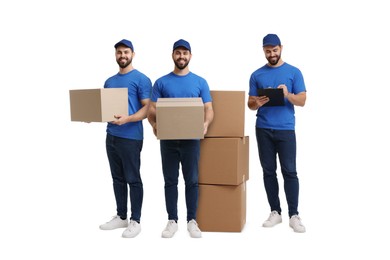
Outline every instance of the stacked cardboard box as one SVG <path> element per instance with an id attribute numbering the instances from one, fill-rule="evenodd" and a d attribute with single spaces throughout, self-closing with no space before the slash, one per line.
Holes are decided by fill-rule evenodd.
<path id="1" fill-rule="evenodd" d="M 213 101 L 214 119 L 208 130 L 205 138 L 201 140 L 201 147 L 199 167 L 199 204 L 197 214 L 197 221 L 202 231 L 223 232 L 241 232 L 246 222 L 246 182 L 249 178 L 249 137 L 244 135 L 245 115 L 245 91 L 211 91 Z"/>

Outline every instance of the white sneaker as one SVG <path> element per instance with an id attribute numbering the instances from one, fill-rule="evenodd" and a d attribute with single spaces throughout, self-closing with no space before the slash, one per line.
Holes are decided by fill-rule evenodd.
<path id="1" fill-rule="evenodd" d="M 282 222 L 282 218 L 280 214 L 276 211 L 272 211 L 269 216 L 267 220 L 263 223 L 263 227 L 272 227 Z"/>
<path id="2" fill-rule="evenodd" d="M 128 222 L 127 219 L 123 220 L 118 216 L 114 216 L 110 221 L 103 224 L 98 227 L 102 230 L 111 230 L 119 228 L 125 228 L 128 226 Z"/>
<path id="3" fill-rule="evenodd" d="M 176 221 L 174 220 L 169 220 L 165 229 L 163 230 L 162 235 L 163 238 L 172 238 L 177 231 L 178 229 L 178 225 Z"/>
<path id="4" fill-rule="evenodd" d="M 127 238 L 133 238 L 137 236 L 141 231 L 141 225 L 137 221 L 131 220 L 130 219 L 127 229 L 122 233 L 122 237 Z"/>
<path id="5" fill-rule="evenodd" d="M 300 233 L 304 233 L 306 231 L 305 227 L 302 223 L 300 217 L 298 215 L 294 215 L 290 218 L 289 222 L 289 226 L 294 230 L 294 232 Z"/>
<path id="6" fill-rule="evenodd" d="M 195 238 L 201 238 L 202 234 L 198 226 L 197 222 L 193 219 L 187 223 L 187 229 L 190 235 L 190 237 Z"/>

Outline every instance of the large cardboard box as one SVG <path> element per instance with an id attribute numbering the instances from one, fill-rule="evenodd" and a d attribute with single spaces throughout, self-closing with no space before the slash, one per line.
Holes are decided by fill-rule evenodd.
<path id="1" fill-rule="evenodd" d="M 199 185 L 199 201 L 197 213 L 197 222 L 201 231 L 220 232 L 241 232 L 246 222 L 246 182 L 244 182 L 237 186 L 227 185 Z"/>
<path id="2" fill-rule="evenodd" d="M 245 117 L 245 91 L 210 91 L 213 101 L 214 118 L 208 129 L 208 131 L 204 137 L 244 137 Z"/>
<path id="3" fill-rule="evenodd" d="M 249 136 L 241 138 L 205 138 L 201 140 L 200 147 L 199 176 L 199 183 L 204 184 L 213 184 L 236 185 L 242 183 L 245 176 L 245 180 L 249 180 Z"/>
<path id="4" fill-rule="evenodd" d="M 83 89 L 71 90 L 69 91 L 70 99 L 71 121 L 92 122 L 107 122 L 115 120 L 114 115 L 128 115 L 128 88 L 100 88 L 98 89 Z"/>
<path id="5" fill-rule="evenodd" d="M 187 139 L 204 139 L 204 105 L 201 98 L 158 98 L 156 105 L 156 114 L 157 134 L 157 138 L 161 140 L 174 139 L 174 140 Z"/>

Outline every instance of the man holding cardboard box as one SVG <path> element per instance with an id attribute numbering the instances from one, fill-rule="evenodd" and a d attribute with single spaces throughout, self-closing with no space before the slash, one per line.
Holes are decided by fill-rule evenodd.
<path id="1" fill-rule="evenodd" d="M 268 34 L 263 39 L 263 50 L 268 63 L 251 74 L 250 81 L 248 107 L 252 110 L 257 110 L 256 133 L 259 154 L 261 165 L 263 169 L 263 178 L 267 196 L 271 211 L 268 219 L 263 223 L 263 227 L 272 227 L 282 222 L 281 213 L 281 208 L 279 198 L 279 189 L 276 171 L 277 166 L 276 157 L 278 155 L 282 173 L 284 180 L 284 189 L 287 200 L 290 227 L 296 232 L 302 233 L 306 230 L 301 221 L 298 211 L 299 182 L 296 169 L 296 150 L 295 119 L 294 106 L 304 106 L 306 99 L 306 89 L 303 77 L 300 70 L 284 62 L 281 58 L 282 46 L 279 37 L 275 34 Z M 278 98 L 277 95 L 267 95 L 258 90 L 270 89 L 274 91 L 280 91 L 282 95 L 282 102 L 273 102 L 273 105 L 269 105 L 273 98 Z"/>
<path id="2" fill-rule="evenodd" d="M 119 73 L 107 79 L 103 88 L 128 88 L 128 115 L 115 115 L 116 120 L 112 121 L 107 124 L 106 148 L 113 182 L 113 187 L 115 196 L 117 215 L 110 221 L 100 225 L 100 229 L 105 230 L 110 230 L 120 228 L 126 228 L 122 235 L 123 237 L 132 238 L 136 236 L 140 233 L 141 229 L 140 221 L 143 198 L 143 185 L 140 173 L 140 155 L 143 143 L 143 129 L 142 120 L 146 118 L 150 100 L 150 96 L 152 85 L 151 81 L 147 76 L 135 69 L 132 64 L 132 60 L 135 54 L 133 46 L 131 41 L 124 39 L 115 44 L 115 52 L 116 60 L 119 66 Z M 127 213 L 128 193 L 130 197 L 131 211 L 130 221 L 127 220 Z"/>
<path id="3" fill-rule="evenodd" d="M 200 139 L 181 139 L 174 140 L 170 139 L 160 140 L 160 148 L 162 160 L 162 164 L 165 186 L 165 196 L 166 208 L 168 215 L 168 222 L 166 227 L 162 233 L 162 238 L 171 238 L 178 229 L 178 214 L 177 210 L 178 192 L 179 164 L 181 163 L 183 175 L 185 183 L 185 193 L 187 212 L 187 229 L 191 237 L 196 238 L 201 238 L 201 232 L 196 221 L 196 213 L 198 205 L 198 165 L 200 154 Z M 158 137 L 159 126 L 156 121 L 156 104 L 159 98 L 201 98 L 204 105 L 203 135 L 206 134 L 208 127 L 212 121 L 214 115 L 212 105 L 212 100 L 208 84 L 206 80 L 190 71 L 188 65 L 192 56 L 190 44 L 186 41 L 181 39 L 174 43 L 173 48 L 172 56 L 175 66 L 172 72 L 160 78 L 154 83 L 151 100 L 152 100 L 148 114 L 148 119 L 153 128 L 154 134 Z M 171 129 L 177 126 L 172 124 Z"/>

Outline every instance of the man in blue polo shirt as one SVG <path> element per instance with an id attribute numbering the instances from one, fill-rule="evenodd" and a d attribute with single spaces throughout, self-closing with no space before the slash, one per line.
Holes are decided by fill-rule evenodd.
<path id="1" fill-rule="evenodd" d="M 120 228 L 126 228 L 122 235 L 123 237 L 132 238 L 136 236 L 140 233 L 141 229 L 140 221 L 143 198 L 143 185 L 140 173 L 140 155 L 143 144 L 143 127 L 142 120 L 146 118 L 149 105 L 152 85 L 151 80 L 142 73 L 133 67 L 132 62 L 135 54 L 133 45 L 131 41 L 124 39 L 114 45 L 116 60 L 119 66 L 119 72 L 105 81 L 104 88 L 128 88 L 128 116 L 124 115 L 115 115 L 116 120 L 107 124 L 106 147 L 113 183 L 113 187 L 115 196 L 117 213 L 115 217 L 104 224 L 100 225 L 100 229 L 105 230 L 110 230 Z M 130 198 L 131 214 L 129 221 L 127 221 L 127 215 L 128 193 Z"/>
<path id="2" fill-rule="evenodd" d="M 166 208 L 168 215 L 168 223 L 162 233 L 162 238 L 172 238 L 178 229 L 177 221 L 178 221 L 177 203 L 178 199 L 178 189 L 179 165 L 181 162 L 183 175 L 185 183 L 185 193 L 187 212 L 187 229 L 191 237 L 196 238 L 201 238 L 201 233 L 196 221 L 196 215 L 198 204 L 198 165 L 200 154 L 200 140 L 160 140 L 160 146 L 163 170 Z M 204 125 L 204 134 L 206 134 L 209 125 L 213 119 L 213 115 L 212 100 L 208 84 L 206 80 L 190 71 L 188 65 L 192 56 L 190 44 L 186 41 L 181 39 L 174 43 L 173 48 L 172 56 L 175 66 L 172 72 L 158 79 L 154 84 L 152 92 L 151 103 L 148 115 L 148 119 L 153 128 L 154 133 L 157 134 L 156 121 L 156 103 L 158 98 L 174 98 L 201 97 L 203 101 L 205 114 Z"/>
<path id="3" fill-rule="evenodd" d="M 252 73 L 250 78 L 249 89 L 248 107 L 252 110 L 257 110 L 256 133 L 260 162 L 263 169 L 263 179 L 266 192 L 271 211 L 269 218 L 263 223 L 263 227 L 271 227 L 282 222 L 280 201 L 279 200 L 279 188 L 276 171 L 277 167 L 276 157 L 278 155 L 284 182 L 284 189 L 288 205 L 289 225 L 295 232 L 304 233 L 305 229 L 299 216 L 298 207 L 299 185 L 296 168 L 296 151 L 295 118 L 294 106 L 304 106 L 306 99 L 306 89 L 303 77 L 301 71 L 295 67 L 283 61 L 281 57 L 282 47 L 279 37 L 275 34 L 268 34 L 263 39 L 263 50 L 268 63 Z M 267 88 L 278 88 L 283 90 L 285 104 L 280 106 L 266 106 L 270 99 L 266 96 L 258 96 L 258 89 L 264 89 Z"/>

